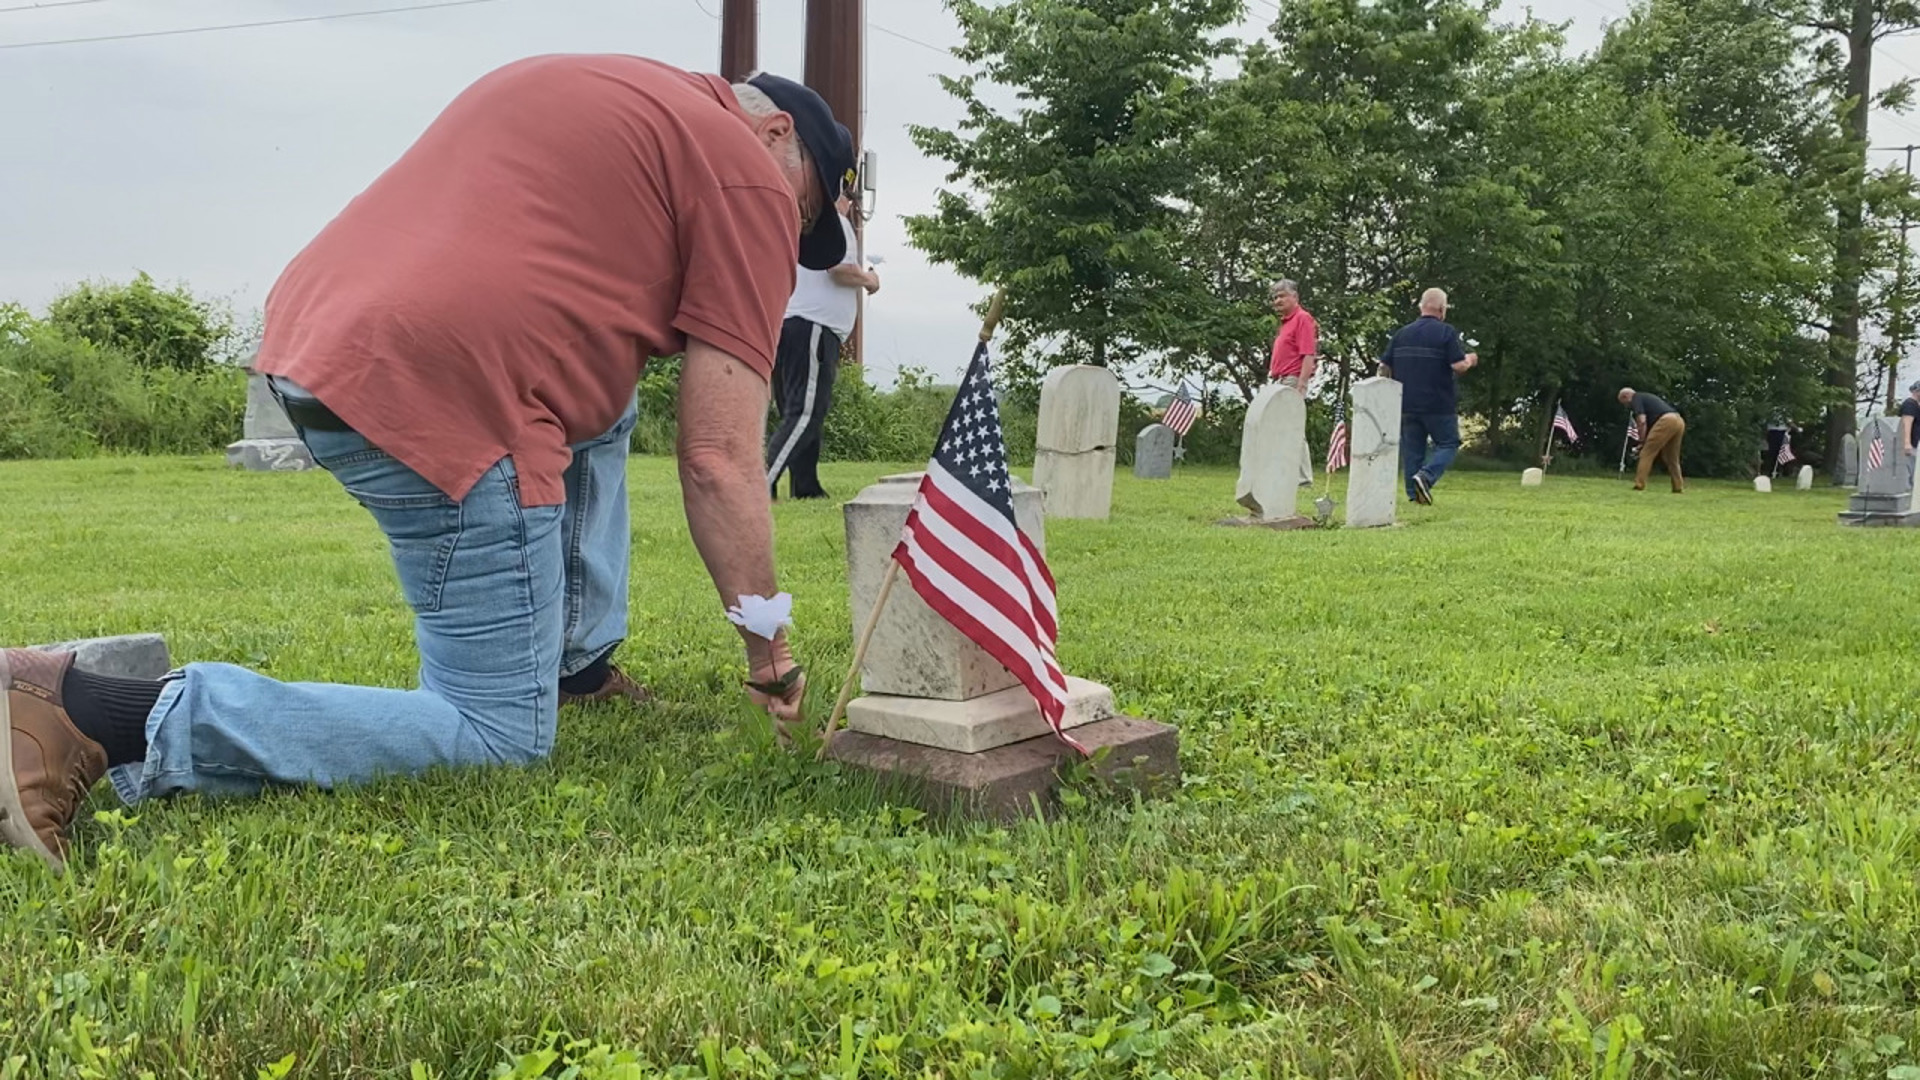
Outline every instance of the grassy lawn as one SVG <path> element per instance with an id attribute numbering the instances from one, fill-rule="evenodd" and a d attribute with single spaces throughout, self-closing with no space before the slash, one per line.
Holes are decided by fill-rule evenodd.
<path id="1" fill-rule="evenodd" d="M 1914 588 L 1920 533 L 1838 528 L 1834 490 L 1761 496 L 1729 483 L 1637 495 L 1608 474 L 1523 491 L 1512 474 L 1455 473 L 1402 529 L 1281 533 L 1213 527 L 1232 508 L 1230 472 L 1186 469 L 1171 483 L 1118 479 L 1112 521 L 1049 523 L 1067 670 L 1112 685 L 1125 711 L 1180 725 L 1187 781 L 1176 799 L 1139 806 L 1092 791 L 1053 826 L 948 827 L 888 805 L 847 776 L 776 752 L 736 691 L 740 651 L 688 539 L 669 462 L 636 458 L 633 635 L 620 654 L 663 701 L 564 714 L 556 758 L 535 770 L 438 776 L 347 792 L 120 807 L 103 785 L 64 880 L 22 857 L 0 862 L 0 1076 L 308 1077 L 545 1075 L 553 1053 L 584 1064 L 583 1076 L 1294 1076 L 1920 1077 L 1920 769 Z M 239 661 L 284 678 L 412 685 L 410 624 L 372 522 L 324 475 L 245 475 L 196 459 L 0 465 L 0 638 L 9 644 L 104 633 L 163 630 L 178 660 Z M 797 595 L 798 644 L 822 715 L 851 652 L 838 507 L 786 503 L 777 508 L 782 584 Z M 829 467 L 829 488 L 849 496 L 884 466 Z"/>

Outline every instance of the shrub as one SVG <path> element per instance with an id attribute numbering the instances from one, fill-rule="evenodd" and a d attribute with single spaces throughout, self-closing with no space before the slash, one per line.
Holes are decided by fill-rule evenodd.
<path id="1" fill-rule="evenodd" d="M 100 452 L 137 453 L 202 453 L 222 447 L 240 433 L 245 398 L 245 374 L 242 368 L 223 364 L 192 370 L 140 366 L 123 353 L 69 335 L 48 324 L 34 324 L 0 335 L 0 458 L 45 458 L 85 456 Z"/>
<path id="2" fill-rule="evenodd" d="M 59 331 L 102 348 L 120 351 L 140 367 L 195 371 L 237 359 L 241 342 L 232 317 L 224 308 L 193 296 L 183 285 L 163 290 L 144 272 L 127 284 L 85 282 L 50 303 L 46 322 Z"/>

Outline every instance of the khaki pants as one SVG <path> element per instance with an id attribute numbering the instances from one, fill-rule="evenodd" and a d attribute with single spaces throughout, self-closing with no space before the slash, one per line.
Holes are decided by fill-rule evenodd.
<path id="1" fill-rule="evenodd" d="M 1303 429 L 1301 442 L 1302 452 L 1301 458 L 1302 466 L 1301 486 L 1310 486 L 1314 485 L 1313 452 Z M 1285 376 L 1277 380 L 1281 385 L 1295 390 L 1305 396 L 1305 387 L 1299 376 Z"/>
<path id="2" fill-rule="evenodd" d="M 1684 491 L 1684 479 L 1681 467 L 1681 447 L 1685 429 L 1685 422 L 1678 413 L 1668 413 L 1652 424 L 1640 452 L 1636 474 L 1635 490 L 1644 490 L 1656 457 L 1662 462 L 1669 475 L 1673 491 L 1677 493 Z"/>

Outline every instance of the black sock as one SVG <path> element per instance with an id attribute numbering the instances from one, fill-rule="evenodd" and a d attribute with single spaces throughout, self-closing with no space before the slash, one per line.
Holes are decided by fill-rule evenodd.
<path id="1" fill-rule="evenodd" d="M 163 688 L 162 681 L 117 678 L 84 672 L 71 667 L 63 681 L 62 692 L 67 712 L 80 732 L 100 744 L 106 751 L 109 766 L 141 762 L 147 755 L 146 724 Z"/>
<path id="2" fill-rule="evenodd" d="M 587 667 L 572 675 L 561 678 L 558 685 L 562 692 L 577 695 L 588 695 L 598 691 L 604 686 L 609 676 L 610 662 L 609 656 L 603 655 Z"/>

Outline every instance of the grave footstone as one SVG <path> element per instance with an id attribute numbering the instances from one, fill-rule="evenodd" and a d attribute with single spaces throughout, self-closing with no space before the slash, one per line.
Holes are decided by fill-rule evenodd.
<path id="1" fill-rule="evenodd" d="M 1351 385 L 1350 460 L 1345 523 L 1350 528 L 1390 526 L 1395 523 L 1400 480 L 1399 463 L 1402 384 L 1394 379 L 1373 376 Z"/>
<path id="2" fill-rule="evenodd" d="M 1758 493 L 1771 493 L 1771 481 L 1769 477 L 1765 475 L 1758 475 L 1753 478 L 1753 489 Z"/>
<path id="3" fill-rule="evenodd" d="M 229 465 L 253 471 L 300 471 L 313 468 L 315 463 L 293 424 L 269 387 L 266 376 L 252 371 L 247 379 L 247 397 L 243 420 L 242 439 L 229 445 L 226 452 Z"/>
<path id="4" fill-rule="evenodd" d="M 1858 487 L 1849 500 L 1848 508 L 1837 516 L 1841 524 L 1850 525 L 1913 527 L 1920 524 L 1920 513 L 1912 509 L 1912 490 L 1907 471 L 1907 451 L 1900 441 L 1899 418 L 1882 416 L 1869 419 L 1859 432 Z"/>
<path id="5" fill-rule="evenodd" d="M 1058 766 L 1080 756 L 1052 733 L 1027 690 L 1011 674 L 927 606 L 906 581 L 896 579 L 860 669 L 862 696 L 848 703 L 846 728 L 832 735 L 826 755 L 844 764 L 872 774 L 930 812 L 953 812 L 1005 821 L 1058 808 Z M 1095 682 L 1068 676 L 1069 703 L 1062 726 L 1090 750 L 1110 749 L 1098 769 L 1111 778 L 1155 793 L 1178 781 L 1178 730 L 1166 725 L 1119 714 L 1111 690 Z M 863 627 L 879 592 L 917 488 L 918 473 L 884 477 L 844 505 L 852 626 Z M 1016 480 L 1013 498 L 1017 525 L 1044 554 L 1044 516 L 1040 491 Z"/>
<path id="6" fill-rule="evenodd" d="M 1161 423 L 1153 423 L 1144 428 L 1137 434 L 1134 453 L 1134 470 L 1136 477 L 1144 479 L 1170 479 L 1177 436 L 1173 429 Z"/>
<path id="7" fill-rule="evenodd" d="M 1538 487 L 1543 484 L 1544 476 L 1544 470 L 1538 467 L 1529 467 L 1522 472 L 1521 483 L 1522 487 Z"/>
<path id="8" fill-rule="evenodd" d="M 1044 379 L 1040 398 L 1033 483 L 1044 494 L 1046 514 L 1051 517 L 1106 519 L 1109 515 L 1117 443 L 1120 387 L 1116 376 L 1106 368 L 1088 365 L 1071 365 L 1052 368 Z"/>
<path id="9" fill-rule="evenodd" d="M 1803 464 L 1797 471 L 1795 487 L 1799 491 L 1810 491 L 1813 485 L 1814 473 L 1812 466 Z"/>
<path id="10" fill-rule="evenodd" d="M 134 634 L 74 640 L 31 647 L 42 651 L 70 651 L 76 653 L 75 666 L 81 670 L 103 676 L 131 679 L 159 679 L 171 670 L 170 653 L 164 637 L 158 634 Z"/>
<path id="11" fill-rule="evenodd" d="M 1305 399 L 1295 390 L 1276 382 L 1263 386 L 1249 405 L 1244 422 L 1239 474 L 1236 485 L 1236 501 L 1249 511 L 1255 524 L 1289 523 L 1302 520 L 1297 511 L 1298 492 L 1305 463 Z"/>

